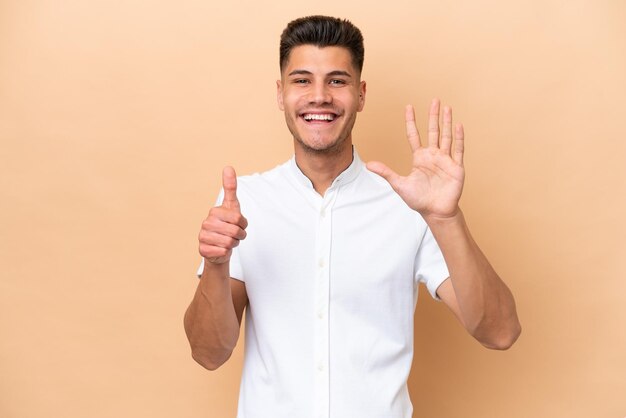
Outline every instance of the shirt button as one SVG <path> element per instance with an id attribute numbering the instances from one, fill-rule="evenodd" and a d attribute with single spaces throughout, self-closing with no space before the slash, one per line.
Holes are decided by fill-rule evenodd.
<path id="1" fill-rule="evenodd" d="M 325 267 L 324 266 L 324 259 L 322 258 L 320 258 L 318 262 L 318 266 L 321 268 Z"/>
<path id="2" fill-rule="evenodd" d="M 320 214 L 321 217 L 325 217 L 326 211 L 325 213 L 325 209 L 321 209 Z"/>
<path id="3" fill-rule="evenodd" d="M 324 369 L 324 367 L 322 363 L 321 362 L 318 366 L 318 371 L 322 372 Z"/>
<path id="4" fill-rule="evenodd" d="M 323 311 L 319 311 L 321 312 L 318 312 L 318 317 L 319 319 L 323 319 L 324 315 Z"/>

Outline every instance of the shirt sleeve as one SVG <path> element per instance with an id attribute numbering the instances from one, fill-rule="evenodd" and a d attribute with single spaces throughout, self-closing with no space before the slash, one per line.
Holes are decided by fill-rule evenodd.
<path id="1" fill-rule="evenodd" d="M 425 233 L 415 259 L 415 279 L 425 284 L 432 297 L 436 300 L 440 300 L 436 293 L 437 289 L 449 276 L 449 272 L 442 253 L 430 229 L 427 227 Z"/>
<path id="2" fill-rule="evenodd" d="M 243 272 L 240 260 L 239 249 L 240 248 L 236 247 L 232 250 L 229 269 L 231 278 L 239 280 L 244 282 L 243 276 Z M 199 279 L 203 273 L 205 260 L 201 257 L 201 261 L 196 273 L 197 278 Z M 220 206 L 222 203 L 224 194 L 222 189 L 221 189 L 217 199 L 216 198 L 215 206 Z"/>

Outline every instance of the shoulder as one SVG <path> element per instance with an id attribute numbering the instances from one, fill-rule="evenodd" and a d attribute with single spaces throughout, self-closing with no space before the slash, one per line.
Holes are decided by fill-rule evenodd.
<path id="1" fill-rule="evenodd" d="M 282 176 L 286 171 L 289 161 L 287 161 L 267 170 L 239 176 L 237 177 L 238 181 L 247 184 L 260 182 L 267 181 L 273 181 Z"/>
<path id="2" fill-rule="evenodd" d="M 374 198 L 377 200 L 381 199 L 389 202 L 391 201 L 397 203 L 402 201 L 397 194 L 386 180 L 380 176 L 368 170 L 364 165 L 362 168 L 360 173 L 355 182 L 355 192 L 364 197 L 370 198 Z"/>
<path id="3" fill-rule="evenodd" d="M 390 185 L 385 179 L 369 170 L 367 168 L 364 164 L 363 166 L 361 176 L 358 177 L 369 186 L 375 189 L 383 191 L 393 191 Z"/>
<path id="4" fill-rule="evenodd" d="M 238 197 L 244 197 L 248 196 L 252 197 L 256 195 L 266 196 L 283 188 L 288 181 L 288 161 L 268 170 L 240 176 L 237 178 L 238 186 Z"/>
<path id="5" fill-rule="evenodd" d="M 384 218 L 394 221 L 402 220 L 404 222 L 410 222 L 420 226 L 420 230 L 425 226 L 425 222 L 420 214 L 409 207 L 395 191 L 385 179 L 363 167 L 362 171 L 355 182 L 354 191 L 354 199 L 363 204 L 369 210 L 384 214 Z"/>

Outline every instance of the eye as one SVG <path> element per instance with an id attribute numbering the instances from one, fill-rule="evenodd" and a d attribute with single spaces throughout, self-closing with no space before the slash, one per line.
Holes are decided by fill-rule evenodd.
<path id="1" fill-rule="evenodd" d="M 342 85 L 346 84 L 345 80 L 339 79 L 331 79 L 329 83 L 332 85 Z"/>
<path id="2" fill-rule="evenodd" d="M 309 80 L 307 79 L 294 79 L 293 82 L 295 84 L 308 84 L 309 82 Z"/>

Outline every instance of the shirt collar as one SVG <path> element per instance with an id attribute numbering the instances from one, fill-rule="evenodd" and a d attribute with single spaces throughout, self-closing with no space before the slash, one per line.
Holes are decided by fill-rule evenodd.
<path id="1" fill-rule="evenodd" d="M 355 149 L 353 147 L 353 160 L 349 167 L 347 168 L 336 177 L 329 188 L 340 187 L 349 183 L 356 179 L 364 166 Z M 295 160 L 295 154 L 290 160 L 288 165 L 290 171 L 298 182 L 301 185 L 308 188 L 313 189 L 312 181 L 300 170 Z"/>

